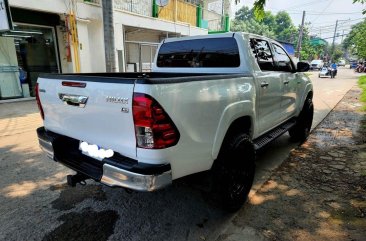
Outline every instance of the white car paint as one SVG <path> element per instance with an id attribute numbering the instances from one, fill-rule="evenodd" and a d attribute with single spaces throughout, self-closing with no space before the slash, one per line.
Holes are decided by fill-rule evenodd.
<path id="1" fill-rule="evenodd" d="M 44 110 L 45 116 L 44 125 L 47 130 L 110 149 L 123 155 L 137 160 L 142 163 L 159 164 L 170 163 L 172 170 L 173 179 L 210 169 L 219 152 L 226 133 L 232 123 L 240 117 L 249 117 L 252 123 L 250 135 L 254 139 L 300 113 L 306 96 L 312 89 L 312 85 L 308 77 L 302 73 L 275 71 L 261 71 L 255 59 L 249 46 L 249 38 L 259 38 L 272 42 L 276 42 L 265 37 L 243 33 L 227 33 L 221 34 L 168 39 L 164 42 L 181 41 L 195 39 L 222 38 L 234 37 L 239 47 L 240 59 L 240 66 L 235 68 L 162 68 L 157 66 L 157 55 L 154 62 L 153 72 L 186 73 L 211 73 L 240 74 L 230 78 L 171 83 L 167 79 L 167 84 L 147 84 L 141 83 L 129 84 L 94 82 L 87 82 L 86 89 L 65 87 L 61 86 L 62 79 L 50 79 L 40 78 L 38 82 L 41 89 L 46 91 L 39 94 Z M 132 113 L 121 113 L 122 104 L 110 103 L 105 102 L 105 96 L 114 96 L 132 99 L 133 93 L 144 93 L 153 97 L 166 111 L 176 126 L 180 134 L 179 142 L 174 146 L 164 149 L 157 150 L 137 148 Z M 77 108 L 65 105 L 58 99 L 58 94 L 63 92 L 88 96 L 90 100 L 84 108 Z M 267 88 L 260 87 L 263 80 L 269 84 Z M 124 107 L 131 109 L 131 100 Z"/>

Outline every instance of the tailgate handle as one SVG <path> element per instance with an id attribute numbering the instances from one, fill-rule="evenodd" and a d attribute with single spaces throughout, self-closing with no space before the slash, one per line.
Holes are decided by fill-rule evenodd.
<path id="1" fill-rule="evenodd" d="M 68 94 L 59 93 L 59 97 L 64 103 L 68 105 L 77 106 L 83 108 L 84 108 L 87 102 L 88 98 L 87 96 L 76 95 Z"/>

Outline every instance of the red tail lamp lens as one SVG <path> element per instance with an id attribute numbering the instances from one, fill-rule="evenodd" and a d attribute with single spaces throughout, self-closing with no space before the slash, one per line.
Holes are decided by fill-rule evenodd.
<path id="1" fill-rule="evenodd" d="M 133 99 L 133 114 L 135 129 L 137 143 L 137 147 L 149 149 L 161 149 L 169 147 L 176 145 L 179 139 L 179 133 L 176 127 L 168 115 L 156 100 L 154 100 L 151 96 L 144 94 L 139 93 L 135 93 Z"/>

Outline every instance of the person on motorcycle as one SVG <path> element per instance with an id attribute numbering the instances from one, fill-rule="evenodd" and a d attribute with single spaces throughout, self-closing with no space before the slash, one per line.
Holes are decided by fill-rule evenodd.
<path id="1" fill-rule="evenodd" d="M 361 73 L 364 72 L 365 68 L 365 63 L 361 61 L 360 60 L 355 70 L 355 72 Z"/>
<path id="2" fill-rule="evenodd" d="M 331 73 L 331 78 L 334 78 L 337 74 L 337 64 L 333 62 L 331 65 L 331 70 L 332 68 Z"/>

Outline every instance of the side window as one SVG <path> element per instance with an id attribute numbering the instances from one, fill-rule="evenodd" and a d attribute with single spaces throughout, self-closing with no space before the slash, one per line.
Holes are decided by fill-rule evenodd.
<path id="1" fill-rule="evenodd" d="M 289 57 L 286 53 L 284 49 L 280 46 L 274 43 L 273 44 L 274 52 L 277 66 L 276 70 L 280 71 L 291 72 L 293 68 Z"/>
<path id="2" fill-rule="evenodd" d="M 269 43 L 267 41 L 259 39 L 251 39 L 250 41 L 250 45 L 253 54 L 256 59 L 259 66 L 262 71 L 273 71 L 274 67 L 273 56 L 269 46 Z"/>

